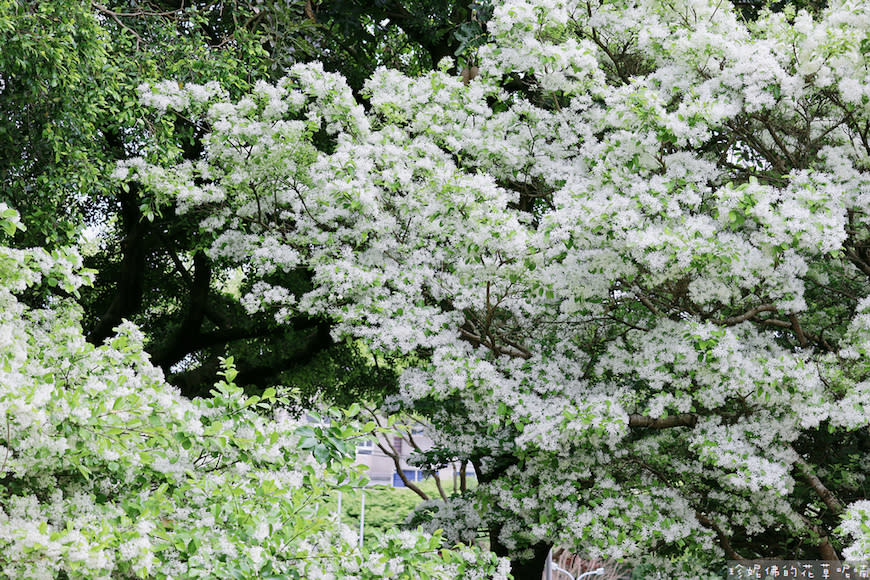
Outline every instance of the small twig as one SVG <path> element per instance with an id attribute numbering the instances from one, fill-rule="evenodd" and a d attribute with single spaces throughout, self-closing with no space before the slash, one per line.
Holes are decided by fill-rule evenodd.
<path id="1" fill-rule="evenodd" d="M 140 47 L 144 42 L 144 40 L 136 31 L 124 24 L 118 16 L 111 14 L 108 15 L 120 26 L 136 38 L 136 50 L 139 51 Z"/>
<path id="2" fill-rule="evenodd" d="M 708 20 L 708 22 L 712 22 L 714 17 L 717 13 L 722 4 L 721 0 L 717 3 L 716 7 L 711 15 Z"/>

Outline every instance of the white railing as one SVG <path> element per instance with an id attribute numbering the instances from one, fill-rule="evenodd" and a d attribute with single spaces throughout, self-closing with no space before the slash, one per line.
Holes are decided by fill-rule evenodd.
<path id="1" fill-rule="evenodd" d="M 358 545 L 361 550 L 363 546 L 365 523 L 365 488 L 360 488 L 361 490 L 359 525 L 359 530 Z M 342 492 L 338 491 L 336 513 L 338 521 L 342 522 Z"/>
<path id="2" fill-rule="evenodd" d="M 552 573 L 563 574 L 573 580 L 580 580 L 587 577 L 604 575 L 606 568 L 600 567 L 595 570 L 582 573 L 575 577 L 571 572 L 559 566 L 553 559 L 553 549 L 551 548 L 548 553 L 545 565 L 544 580 L 554 580 Z"/>

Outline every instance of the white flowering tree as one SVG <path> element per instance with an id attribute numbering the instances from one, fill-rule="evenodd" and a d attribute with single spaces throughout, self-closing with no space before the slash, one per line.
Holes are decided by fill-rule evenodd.
<path id="1" fill-rule="evenodd" d="M 301 315 L 329 317 L 336 336 L 364 341 L 373 352 L 405 357 L 400 396 L 391 404 L 424 412 L 436 427 L 437 461 L 468 459 L 474 464 L 481 484 L 462 506 L 453 500 L 444 514 L 488 527 L 493 549 L 512 556 L 515 577 L 534 578 L 549 544 L 559 544 L 585 555 L 624 559 L 674 577 L 713 575 L 726 559 L 765 557 L 823 559 L 866 556 L 870 397 L 870 172 L 870 5 L 836 0 L 816 18 L 805 12 L 764 13 L 746 24 L 726 0 L 505 0 L 487 25 L 492 41 L 479 50 L 479 74 L 470 81 L 439 71 L 415 79 L 382 69 L 368 81 L 363 108 L 340 77 L 313 66 L 297 66 L 278 85 L 259 84 L 248 97 L 229 103 L 218 86 L 180 88 L 175 82 L 143 89 L 143 99 L 159 110 L 188 115 L 207 131 L 205 154 L 196 162 L 158 168 L 135 158 L 119 167 L 116 178 L 140 181 L 152 206 L 198 217 L 210 257 L 244 270 L 254 287 L 242 300 L 250 312 L 269 311 L 281 322 Z M 287 273 L 302 270 L 311 276 L 311 288 L 292 293 L 280 280 Z"/>
<path id="2" fill-rule="evenodd" d="M 0 245 L 0 576 L 7 578 L 367 578 L 506 578 L 508 562 L 476 549 L 443 550 L 441 535 L 394 531 L 382 538 L 377 549 L 361 550 L 354 533 L 325 508 L 329 494 L 361 483 L 361 475 L 351 464 L 354 439 L 362 433 L 353 426 L 351 410 L 330 426 L 312 426 L 270 413 L 279 399 L 274 390 L 249 399 L 232 381 L 236 373 L 229 359 L 211 398 L 189 401 L 168 385 L 143 353 L 141 332 L 126 322 L 105 345 L 95 347 L 86 341 L 79 323 L 81 312 L 72 300 L 58 300 L 41 310 L 19 303 L 14 294 L 43 280 L 73 295 L 87 276 L 75 251 L 14 250 Z M 17 213 L 0 203 L 0 226 L 9 235 L 20 227 Z"/>

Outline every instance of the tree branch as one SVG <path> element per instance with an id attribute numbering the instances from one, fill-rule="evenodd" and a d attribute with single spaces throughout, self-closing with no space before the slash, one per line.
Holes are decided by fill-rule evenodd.
<path id="1" fill-rule="evenodd" d="M 441 480 L 437 470 L 432 470 L 432 476 L 442 500 L 447 501 L 447 496 L 443 488 Z M 414 450 L 421 453 L 421 448 L 414 438 L 411 430 L 407 430 L 407 440 Z M 422 422 L 418 421 L 424 429 L 427 425 L 423 424 Z"/>
<path id="2" fill-rule="evenodd" d="M 836 550 L 830 542 L 827 533 L 816 524 L 809 520 L 806 516 L 799 514 L 801 519 L 807 527 L 809 529 L 819 537 L 819 542 L 817 546 L 819 553 L 823 560 L 830 561 L 839 561 L 840 559 L 836 551 Z"/>
<path id="3" fill-rule="evenodd" d="M 202 251 L 194 253 L 194 275 L 191 280 L 189 272 L 185 279 L 190 281 L 190 292 L 187 311 L 181 324 L 173 335 L 153 357 L 154 364 L 162 367 L 165 371 L 194 349 L 194 345 L 199 337 L 211 284 L 211 265 L 208 259 Z"/>
<path id="4" fill-rule="evenodd" d="M 740 315 L 717 321 L 716 323 L 723 326 L 733 326 L 751 319 L 761 312 L 770 311 L 776 311 L 777 309 L 775 305 L 769 303 L 765 303 L 750 310 Z"/>
<path id="5" fill-rule="evenodd" d="M 648 308 L 651 312 L 657 316 L 661 314 L 658 308 L 644 295 L 640 293 L 636 293 L 637 297 L 644 306 Z"/>
<path id="6" fill-rule="evenodd" d="M 699 523 L 708 528 L 712 529 L 715 533 L 720 544 L 729 559 L 734 560 L 742 561 L 747 559 L 736 552 L 733 548 L 728 537 L 722 532 L 721 528 L 706 516 L 700 512 L 696 512 L 695 515 Z"/>
<path id="7" fill-rule="evenodd" d="M 122 222 L 127 234 L 121 241 L 122 256 L 113 299 L 104 313 L 87 336 L 87 340 L 93 344 L 99 344 L 105 339 L 112 335 L 114 327 L 120 324 L 122 319 L 136 313 L 141 305 L 144 291 L 144 280 L 146 257 L 145 239 L 150 229 L 150 223 L 142 220 L 142 215 L 138 208 L 137 200 L 139 193 L 138 185 L 131 182 L 129 191 L 120 193 Z"/>
<path id="8" fill-rule="evenodd" d="M 854 248 L 849 248 L 846 253 L 847 256 L 852 263 L 867 276 L 870 276 L 870 265 L 864 260 L 859 255 Z"/>
<path id="9" fill-rule="evenodd" d="M 661 418 L 653 418 L 639 414 L 631 414 L 629 417 L 629 427 L 636 428 L 646 428 L 661 429 L 677 427 L 694 427 L 697 423 L 699 419 L 698 415 L 693 413 L 680 413 L 682 414 L 671 415 Z"/>
<path id="10" fill-rule="evenodd" d="M 409 480 L 401 467 L 401 457 L 398 451 L 393 446 L 391 442 L 387 441 L 388 448 L 381 443 L 380 439 L 376 439 L 376 444 L 384 453 L 386 455 L 391 458 L 394 464 L 396 472 L 406 487 L 414 492 L 424 501 L 429 499 L 429 496 L 418 486 Z"/>
<path id="11" fill-rule="evenodd" d="M 806 348 L 808 344 L 807 338 L 797 318 L 796 314 L 792 313 L 788 316 L 792 326 L 792 327 L 798 339 L 799 343 L 802 348 Z"/>
<path id="12" fill-rule="evenodd" d="M 294 349 L 279 360 L 275 361 L 264 361 L 254 358 L 244 358 L 237 356 L 237 367 L 239 372 L 236 382 L 241 385 L 261 385 L 275 378 L 285 371 L 308 363 L 319 353 L 327 349 L 333 344 L 330 334 L 330 324 L 322 321 L 316 327 L 316 332 L 309 336 L 298 349 Z M 182 394 L 190 398 L 207 394 L 213 383 L 219 368 L 217 356 L 212 356 L 198 367 L 178 373 L 170 377 L 170 382 L 181 389 Z"/>
<path id="13" fill-rule="evenodd" d="M 525 349 L 521 350 L 517 347 L 502 346 L 490 341 L 486 340 L 464 328 L 459 329 L 461 337 L 475 345 L 481 345 L 500 355 L 505 355 L 516 358 L 528 359 L 531 358 L 531 353 Z"/>
<path id="14" fill-rule="evenodd" d="M 836 497 L 821 481 L 816 475 L 812 473 L 812 468 L 806 460 L 805 460 L 795 451 L 797 457 L 795 464 L 803 479 L 816 493 L 827 507 L 834 515 L 838 515 L 842 514 L 844 509 L 842 504 Z"/>

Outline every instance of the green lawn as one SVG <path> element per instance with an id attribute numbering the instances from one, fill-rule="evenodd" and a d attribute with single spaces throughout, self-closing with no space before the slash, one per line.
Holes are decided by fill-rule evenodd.
<path id="1" fill-rule="evenodd" d="M 383 532 L 389 529 L 401 527 L 407 517 L 422 500 L 417 494 L 406 488 L 396 488 L 380 485 L 365 487 L 365 519 L 364 542 L 368 545 L 373 542 L 376 532 Z M 342 522 L 358 530 L 359 528 L 362 490 L 342 493 Z M 432 478 L 417 483 L 432 499 L 439 497 L 434 481 Z M 335 511 L 337 502 L 336 496 L 327 504 L 326 509 Z M 452 482 L 443 480 L 442 484 L 448 495 L 452 490 Z M 469 478 L 469 485 L 476 481 L 473 478 Z"/>

